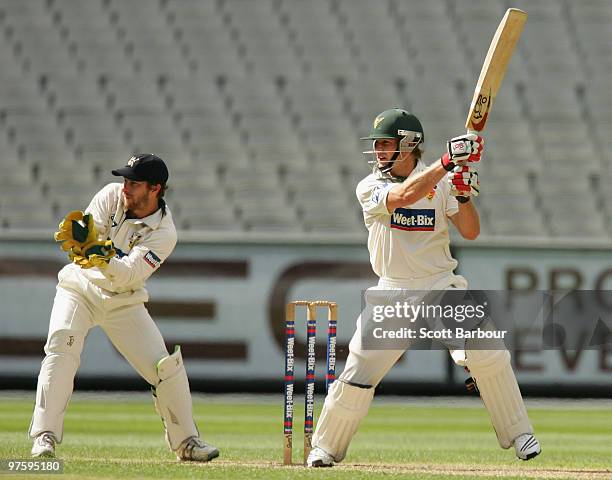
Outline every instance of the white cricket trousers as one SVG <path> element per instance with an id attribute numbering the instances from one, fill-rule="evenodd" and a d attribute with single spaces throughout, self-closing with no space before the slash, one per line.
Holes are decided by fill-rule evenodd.
<path id="1" fill-rule="evenodd" d="M 372 350 L 364 348 L 361 341 L 362 331 L 362 322 L 373 321 L 370 314 L 364 319 L 361 313 L 357 321 L 357 327 L 349 345 L 349 353 L 344 370 L 335 383 L 330 387 L 313 436 L 312 445 L 322 449 L 334 458 L 336 462 L 343 461 L 350 443 L 362 420 L 367 414 L 374 395 L 374 389 L 407 349 Z M 387 303 L 395 295 L 417 291 L 444 290 L 453 288 L 466 289 L 468 284 L 465 279 L 450 272 L 445 272 L 439 275 L 408 281 L 394 281 L 380 278 L 378 285 L 367 290 L 365 296 L 365 302 L 369 305 L 379 305 Z M 460 356 L 464 356 L 463 349 Z M 455 352 L 451 351 L 453 358 Z"/>
<path id="2" fill-rule="evenodd" d="M 78 368 L 85 338 L 92 327 L 101 326 L 115 347 L 149 384 L 156 386 L 159 382 L 156 366 L 159 360 L 169 355 L 158 328 L 144 306 L 149 297 L 146 290 L 116 294 L 97 287 L 79 273 L 78 267 L 69 264 L 58 273 L 59 282 L 51 314 L 47 341 L 44 350 L 46 355 L 42 363 L 38 381 L 35 407 L 29 433 L 32 438 L 45 431 L 52 432 L 61 443 L 63 433 L 63 420 L 73 389 L 73 380 Z"/>
<path id="3" fill-rule="evenodd" d="M 384 377 L 406 351 L 406 349 L 392 350 L 364 350 L 361 345 L 362 319 L 361 314 L 357 320 L 355 332 L 349 344 L 349 354 L 343 371 L 339 378 L 345 381 L 362 385 L 377 386 Z M 455 289 L 467 289 L 468 284 L 464 277 L 449 273 L 438 276 L 429 277 L 425 279 L 401 282 L 395 282 L 385 279 L 380 279 L 378 285 L 368 289 L 368 293 L 375 295 L 377 291 L 384 292 L 396 290 L 419 290 L 417 291 Z M 451 350 L 450 353 L 454 360 L 462 365 L 465 355 L 464 350 Z"/>

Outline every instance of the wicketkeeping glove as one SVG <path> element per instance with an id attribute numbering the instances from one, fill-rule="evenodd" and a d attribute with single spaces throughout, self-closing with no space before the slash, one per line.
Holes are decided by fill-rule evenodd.
<path id="1" fill-rule="evenodd" d="M 476 134 L 468 134 L 452 138 L 447 144 L 447 152 L 441 158 L 441 162 L 443 166 L 447 171 L 452 171 L 458 165 L 464 165 L 469 162 L 476 162 L 480 161 L 484 145 L 484 139 Z"/>
<path id="2" fill-rule="evenodd" d="M 110 239 L 105 241 L 93 241 L 77 249 L 72 249 L 69 255 L 71 260 L 82 268 L 86 269 L 94 267 L 98 267 L 103 268 L 107 266 L 111 258 L 113 258 L 116 254 L 113 243 Z"/>
<path id="3" fill-rule="evenodd" d="M 67 214 L 59 225 L 59 230 L 53 234 L 56 242 L 62 242 L 61 247 L 63 251 L 69 251 L 80 248 L 85 244 L 97 240 L 97 234 L 94 223 L 93 216 L 89 214 L 85 215 L 82 211 L 75 210 Z"/>
<path id="4" fill-rule="evenodd" d="M 459 202 L 464 203 L 468 201 L 472 197 L 479 196 L 479 184 L 478 173 L 469 165 L 467 166 L 458 166 L 446 175 L 450 184 L 450 194 L 456 197 Z"/>

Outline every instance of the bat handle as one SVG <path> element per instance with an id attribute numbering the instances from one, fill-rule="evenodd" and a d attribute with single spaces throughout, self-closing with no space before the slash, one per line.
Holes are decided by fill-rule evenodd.
<path id="1" fill-rule="evenodd" d="M 467 133 L 470 134 L 474 134 L 479 135 L 480 132 L 479 132 L 475 130 L 467 129 Z"/>

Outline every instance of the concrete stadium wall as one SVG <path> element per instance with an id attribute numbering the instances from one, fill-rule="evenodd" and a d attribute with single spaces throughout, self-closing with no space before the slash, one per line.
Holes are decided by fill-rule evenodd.
<path id="1" fill-rule="evenodd" d="M 150 300 L 148 307 L 169 346 L 181 344 L 192 386 L 196 390 L 256 390 L 281 391 L 283 368 L 283 320 L 286 301 L 296 299 L 326 299 L 339 303 L 338 348 L 338 374 L 342 370 L 348 342 L 355 328 L 354 323 L 360 309 L 362 291 L 374 283 L 365 247 L 361 245 L 292 245 L 180 243 L 173 255 L 149 281 Z M 51 242 L 3 241 L 0 264 L 0 388 L 34 387 L 43 351 L 58 270 L 65 263 L 63 255 Z M 609 288 L 612 281 L 612 255 L 604 250 L 462 247 L 455 250 L 461 269 L 473 289 L 570 288 Z M 538 348 L 513 353 L 514 364 L 523 389 L 527 393 L 557 395 L 612 394 L 612 339 L 604 345 L 568 351 L 546 351 Z M 452 364 L 446 351 L 411 351 L 406 353 L 385 379 L 380 389 L 390 393 L 450 393 L 462 391 L 465 372 Z M 76 386 L 110 388 L 143 387 L 134 371 L 113 347 L 100 329 L 94 328 L 87 339 Z M 304 322 L 298 322 L 296 339 L 299 348 L 305 336 Z M 323 349 L 326 326 L 324 319 L 320 324 L 318 341 Z M 320 375 L 324 368 L 323 359 L 317 366 Z M 297 375 L 304 369 L 298 361 Z"/>

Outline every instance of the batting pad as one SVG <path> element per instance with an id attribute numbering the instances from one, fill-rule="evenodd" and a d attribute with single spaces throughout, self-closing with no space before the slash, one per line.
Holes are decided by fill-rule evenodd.
<path id="1" fill-rule="evenodd" d="M 498 350 L 467 350 L 467 364 L 471 374 L 475 379 L 482 399 L 488 412 L 501 447 L 506 449 L 512 446 L 514 439 L 522 434 L 533 433 L 533 428 L 529 421 L 527 412 L 513 371 L 510 362 L 510 353 L 504 349 Z"/>
<path id="2" fill-rule="evenodd" d="M 164 424 L 166 432 L 166 441 L 173 451 L 177 450 L 183 441 L 192 436 L 200 436 L 193 419 L 192 404 L 187 375 L 184 366 L 180 348 L 176 346 L 174 353 L 160 360 L 157 365 L 157 370 L 160 381 L 157 386 L 152 389 L 156 409 Z"/>
<path id="3" fill-rule="evenodd" d="M 80 364 L 80 353 L 83 347 L 84 337 L 83 333 L 67 330 L 58 330 L 49 336 L 45 349 L 46 355 L 42 363 L 37 386 L 36 401 L 28 435 L 33 438 L 46 431 L 52 432 L 60 444 L 63 437 L 63 426 L 66 410 L 73 391 L 73 380 Z"/>
<path id="4" fill-rule="evenodd" d="M 350 442 L 362 420 L 367 414 L 374 395 L 374 388 L 362 388 L 350 385 L 339 380 L 332 384 L 327 395 L 313 438 L 313 447 L 320 447 L 333 457 L 336 462 L 341 462 L 344 458 Z"/>

